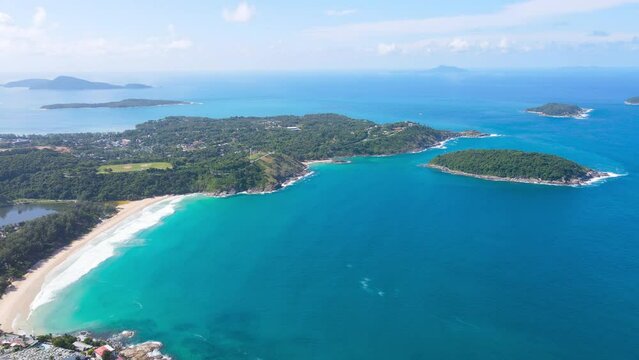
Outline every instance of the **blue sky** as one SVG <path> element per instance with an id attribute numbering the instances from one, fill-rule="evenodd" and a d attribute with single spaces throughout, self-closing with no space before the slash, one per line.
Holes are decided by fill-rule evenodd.
<path id="1" fill-rule="evenodd" d="M 508 68 L 582 66 L 638 66 L 639 60 L 639 0 L 531 0 L 379 1 L 287 1 L 281 0 L 213 1 L 114 0 L 104 1 L 70 0 L 0 0 L 0 67 L 5 71 L 34 72 L 89 71 L 252 70 L 419 69 L 444 64 L 476 68 Z"/>

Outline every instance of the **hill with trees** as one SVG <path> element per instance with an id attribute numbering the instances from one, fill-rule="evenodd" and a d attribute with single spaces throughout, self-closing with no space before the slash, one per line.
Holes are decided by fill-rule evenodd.
<path id="1" fill-rule="evenodd" d="M 32 90 L 100 90 L 123 89 L 143 89 L 150 88 L 150 86 L 142 84 L 136 84 L 116 85 L 103 82 L 95 82 L 68 76 L 59 76 L 52 80 L 46 79 L 29 79 L 10 82 L 5 84 L 4 86 L 10 88 L 20 87 Z"/>
<path id="2" fill-rule="evenodd" d="M 583 119 L 587 117 L 588 113 L 592 110 L 582 108 L 576 105 L 569 104 L 555 103 L 549 103 L 542 106 L 530 108 L 525 111 L 547 117 L 570 118 Z"/>
<path id="3" fill-rule="evenodd" d="M 8 149 L 0 153 L 0 193 L 11 199 L 63 199 L 101 201 L 139 199 L 158 195 L 195 193 L 230 194 L 241 192 L 263 192 L 278 189 L 285 182 L 305 174 L 307 170 L 304 161 L 363 155 L 386 155 L 418 151 L 435 145 L 444 140 L 461 135 L 454 132 L 437 130 L 411 122 L 380 124 L 333 114 L 318 114 L 303 116 L 246 117 L 219 119 L 191 117 L 171 117 L 138 125 L 135 129 L 117 133 L 92 133 L 19 136 L 13 135 L 0 135 L 0 146 Z M 142 171 L 103 171 L 111 165 L 124 164 L 129 168 L 144 169 L 145 163 L 164 163 L 164 167 L 149 167 Z"/>
<path id="4" fill-rule="evenodd" d="M 560 185 L 576 185 L 583 184 L 594 178 L 605 175 L 574 162 L 554 155 L 532 152 L 526 152 L 515 150 L 465 150 L 440 155 L 432 159 L 426 166 L 454 174 L 478 177 L 490 180 L 503 180 L 519 182 L 542 183 Z"/>

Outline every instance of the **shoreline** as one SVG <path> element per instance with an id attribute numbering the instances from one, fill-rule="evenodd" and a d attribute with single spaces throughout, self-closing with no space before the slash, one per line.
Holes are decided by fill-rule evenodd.
<path id="1" fill-rule="evenodd" d="M 464 134 L 446 139 L 439 142 L 430 147 L 429 147 L 411 152 L 409 153 L 414 154 L 421 153 L 433 149 L 447 149 L 446 144 L 453 141 L 460 139 L 480 139 L 491 138 L 502 137 L 506 135 L 504 135 L 493 133 L 481 133 L 474 135 L 464 135 Z"/>
<path id="2" fill-rule="evenodd" d="M 14 281 L 7 292 L 0 299 L 0 330 L 16 333 L 31 333 L 35 330 L 28 320 L 33 309 L 51 300 L 42 295 L 46 286 L 50 288 L 50 276 L 55 274 L 54 280 L 61 275 L 60 267 L 75 256 L 80 256 L 85 249 L 96 239 L 152 205 L 176 197 L 169 195 L 134 201 L 119 205 L 117 213 L 110 218 L 104 220 L 87 234 L 71 243 L 48 258 L 35 265 L 21 280 Z M 219 198 L 224 198 L 239 195 L 258 195 L 274 193 L 284 189 L 316 174 L 310 167 L 317 164 L 341 164 L 350 163 L 350 160 L 323 159 L 302 162 L 306 167 L 303 172 L 285 181 L 276 189 L 265 191 L 246 191 L 235 193 L 195 193 L 178 197 L 178 199 L 190 196 L 200 196 Z M 447 142 L 461 138 L 480 138 L 501 136 L 496 134 L 480 134 L 480 136 L 461 135 L 444 140 L 429 147 L 417 151 L 407 152 L 411 154 L 417 153 L 432 149 L 442 148 Z M 65 288 L 69 283 L 61 287 L 57 284 L 53 284 L 53 292 Z M 389 154 L 384 156 L 391 156 L 400 154 Z M 45 297 L 44 302 L 40 297 Z M 85 272 L 79 276 L 84 276 Z"/>
<path id="3" fill-rule="evenodd" d="M 581 109 L 583 110 L 580 114 L 576 115 L 552 115 L 541 112 L 536 111 L 532 111 L 526 110 L 527 113 L 535 114 L 542 117 L 557 118 L 570 118 L 578 120 L 584 120 L 588 118 L 589 118 L 589 114 L 595 109 Z"/>
<path id="4" fill-rule="evenodd" d="M 490 181 L 522 183 L 538 185 L 555 186 L 562 186 L 575 187 L 588 186 L 607 179 L 623 176 L 625 174 L 618 174 L 610 172 L 597 172 L 598 176 L 595 176 L 587 180 L 581 181 L 574 183 L 570 183 L 550 181 L 546 181 L 538 179 L 526 178 L 507 178 L 495 176 L 474 174 L 450 169 L 442 166 L 429 164 L 419 165 L 421 166 L 437 170 L 449 174 L 475 178 Z"/>
<path id="5" fill-rule="evenodd" d="M 0 299 L 0 329 L 4 331 L 18 333 L 24 332 L 28 333 L 34 331 L 27 321 L 31 311 L 31 305 L 37 297 L 45 284 L 48 275 L 72 256 L 79 253 L 89 243 L 105 232 L 116 227 L 131 216 L 154 204 L 170 198 L 168 195 L 129 202 L 118 206 L 118 212 L 113 216 L 104 220 L 88 233 L 60 250 L 50 257 L 35 265 L 22 279 L 13 282 L 9 289 Z"/>

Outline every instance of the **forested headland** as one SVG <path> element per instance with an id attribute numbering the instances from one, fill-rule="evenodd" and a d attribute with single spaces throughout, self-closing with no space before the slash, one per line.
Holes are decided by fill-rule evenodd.
<path id="1" fill-rule="evenodd" d="M 451 173 L 481 177 L 496 180 L 501 179 L 515 181 L 548 183 L 568 185 L 575 184 L 580 184 L 602 174 L 579 164 L 561 157 L 554 155 L 532 152 L 526 152 L 515 150 L 464 150 L 440 155 L 432 159 L 427 166 Z"/>
<path id="2" fill-rule="evenodd" d="M 0 168 L 0 193 L 10 200 L 23 199 L 50 199 L 99 201 L 132 200 L 167 194 L 205 193 L 230 194 L 245 191 L 269 191 L 277 189 L 285 182 L 306 172 L 304 161 L 350 156 L 395 154 L 421 150 L 458 135 L 454 132 L 437 130 L 411 122 L 380 124 L 332 114 L 319 114 L 303 116 L 248 117 L 220 119 L 185 117 L 171 117 L 138 125 L 135 129 L 117 133 L 88 133 L 21 136 L 0 135 Z M 152 163 L 170 164 L 161 169 L 152 166 L 146 171 L 100 171 L 112 165 L 126 164 L 132 168 L 143 168 L 135 164 Z"/>

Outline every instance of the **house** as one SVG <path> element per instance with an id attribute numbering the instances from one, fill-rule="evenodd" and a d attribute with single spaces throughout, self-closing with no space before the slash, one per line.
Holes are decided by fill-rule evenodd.
<path id="1" fill-rule="evenodd" d="M 10 344 L 9 346 L 13 349 L 22 349 L 26 347 L 26 344 L 20 339 L 14 339 Z"/>
<path id="2" fill-rule="evenodd" d="M 95 358 L 101 360 L 105 360 L 110 359 L 110 357 L 114 351 L 115 349 L 109 345 L 105 345 L 96 349 L 94 352 Z"/>

